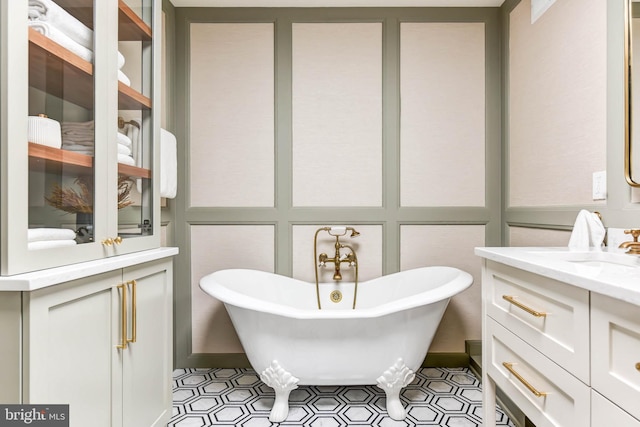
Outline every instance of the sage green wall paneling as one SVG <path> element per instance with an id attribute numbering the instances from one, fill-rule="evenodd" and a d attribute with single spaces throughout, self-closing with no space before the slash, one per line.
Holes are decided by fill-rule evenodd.
<path id="1" fill-rule="evenodd" d="M 364 257 L 361 266 L 365 276 L 392 273 L 401 269 L 401 226 L 451 226 L 479 230 L 483 244 L 500 244 L 500 95 L 499 8 L 299 8 L 176 8 L 175 109 L 176 134 L 183 147 L 178 153 L 179 193 L 172 205 L 175 221 L 175 239 L 181 251 L 176 261 L 176 367 L 208 366 L 212 363 L 226 363 L 237 354 L 237 347 L 229 341 L 203 342 L 201 337 L 192 336 L 192 319 L 198 296 L 193 286 L 202 274 L 219 268 L 210 254 L 199 261 L 198 272 L 194 271 L 195 247 L 200 236 L 191 231 L 200 227 L 266 227 L 272 229 L 271 251 L 258 240 L 255 245 L 273 259 L 275 273 L 307 277 L 313 273 L 312 256 L 307 259 L 313 243 L 313 232 L 317 226 L 336 224 L 353 225 L 364 235 L 350 242 L 358 245 L 358 257 Z M 339 198 L 327 206 L 294 206 L 292 194 L 295 168 L 293 162 L 294 126 L 293 91 L 293 25 L 310 23 L 362 23 L 382 25 L 382 72 L 381 165 L 375 166 L 381 176 L 382 196 L 379 206 L 349 206 Z M 485 202 L 474 206 L 400 206 L 400 29 L 403 22 L 451 23 L 476 23 L 483 26 L 485 59 L 485 146 L 483 158 L 476 159 L 484 167 Z M 192 23 L 240 23 L 272 24 L 274 29 L 274 99 L 275 117 L 273 133 L 274 147 L 274 206 L 253 207 L 223 206 L 191 206 L 190 157 L 195 154 L 191 126 L 193 97 L 190 66 L 194 63 L 190 41 Z M 328 187 L 317 191 L 330 191 L 333 187 L 347 195 L 353 190 L 349 182 L 333 181 L 331 166 L 321 172 Z M 459 334 L 460 345 L 445 338 L 434 345 L 441 353 L 463 349 L 465 334 Z M 426 240 L 415 240 L 408 250 L 419 253 L 434 249 L 437 243 Z M 226 251 L 236 261 L 250 268 L 253 264 L 244 262 L 241 248 L 235 247 Z M 317 156 L 330 159 L 335 151 L 318 147 Z M 457 258 L 449 254 L 441 263 L 453 265 Z M 210 245 L 216 248 L 218 238 L 211 237 Z M 452 185 L 451 194 L 465 190 Z M 204 319 L 212 314 L 204 309 Z M 364 153 L 362 158 L 368 158 L 372 153 Z M 441 335 L 447 337 L 446 326 Z"/>

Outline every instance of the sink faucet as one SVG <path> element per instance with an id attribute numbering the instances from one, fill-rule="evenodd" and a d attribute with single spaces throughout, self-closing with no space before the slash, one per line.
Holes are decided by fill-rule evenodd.
<path id="1" fill-rule="evenodd" d="M 628 230 L 624 230 L 624 234 L 629 234 L 633 237 L 633 241 L 626 241 L 619 245 L 619 248 L 623 248 L 627 249 L 626 254 L 640 255 L 640 242 L 638 242 L 638 237 L 640 237 L 640 229 L 630 229 Z"/>

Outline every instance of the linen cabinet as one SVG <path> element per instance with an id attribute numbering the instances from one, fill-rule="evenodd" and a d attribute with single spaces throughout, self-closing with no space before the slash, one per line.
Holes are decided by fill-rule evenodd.
<path id="1" fill-rule="evenodd" d="M 14 0 L 0 4 L 0 83 L 3 96 L 0 106 L 1 151 L 0 162 L 0 233 L 2 240 L 0 251 L 0 275 L 10 275 L 124 254 L 160 246 L 160 210 L 158 193 L 159 153 L 154 147 L 159 146 L 159 83 L 160 27 L 161 3 L 157 0 Z"/>

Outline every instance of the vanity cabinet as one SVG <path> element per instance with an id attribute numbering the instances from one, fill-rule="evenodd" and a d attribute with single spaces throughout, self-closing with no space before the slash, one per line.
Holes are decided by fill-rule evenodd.
<path id="1" fill-rule="evenodd" d="M 536 427 L 566 426 L 597 427 L 619 426 L 640 427 L 640 309 L 638 305 L 603 295 L 586 286 L 580 286 L 580 278 L 572 274 L 580 268 L 572 265 L 567 270 L 571 283 L 547 276 L 540 265 L 523 261 L 524 256 L 514 262 L 515 266 L 489 259 L 483 259 L 483 404 L 485 408 L 495 406 L 496 387 L 501 388 Z M 495 414 L 485 412 L 484 427 L 495 427 Z M 493 248 L 481 248 L 479 255 L 484 255 Z M 517 268 L 518 263 L 528 268 Z"/>
<path id="2" fill-rule="evenodd" d="M 104 272 L 31 291 L 6 293 L 14 307 L 3 307 L 3 314 L 14 313 L 14 321 L 0 326 L 0 333 L 6 346 L 15 350 L 3 362 L 0 374 L 6 381 L 0 394 L 4 403 L 69 404 L 71 426 L 129 426 L 133 427 L 165 426 L 171 417 L 172 399 L 172 260 L 165 255 L 172 253 L 168 248 L 162 258 Z"/>
<path id="3" fill-rule="evenodd" d="M 3 94 L 0 107 L 0 192 L 3 196 L 0 200 L 0 274 L 6 276 L 130 253 L 160 247 L 160 218 L 159 189 L 156 173 L 159 169 L 159 153 L 154 147 L 159 145 L 159 99 L 160 30 L 161 4 L 158 0 L 14 0 L 0 2 L 0 87 Z M 70 235 L 60 230 L 78 232 Z"/>

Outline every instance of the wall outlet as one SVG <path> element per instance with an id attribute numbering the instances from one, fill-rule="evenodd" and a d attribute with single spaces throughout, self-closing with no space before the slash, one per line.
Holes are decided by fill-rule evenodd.
<path id="1" fill-rule="evenodd" d="M 606 200 L 607 190 L 606 171 L 593 172 L 592 191 L 592 196 L 593 200 Z"/>

